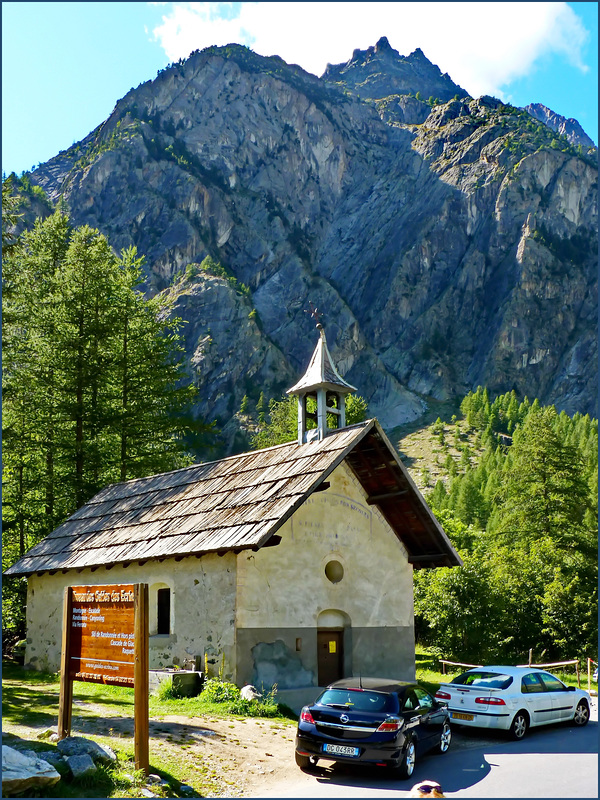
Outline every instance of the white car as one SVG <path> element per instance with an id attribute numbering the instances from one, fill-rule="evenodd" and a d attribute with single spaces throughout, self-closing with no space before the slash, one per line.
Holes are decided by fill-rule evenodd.
<path id="1" fill-rule="evenodd" d="M 590 715 L 590 699 L 587 692 L 564 684 L 555 676 L 543 670 L 530 667 L 488 666 L 468 670 L 448 683 L 443 683 L 435 694 L 436 699 L 447 704 L 451 721 L 470 727 L 479 727 L 509 731 L 513 738 L 522 739 L 529 727 L 570 720 L 577 726 L 586 726 Z"/>

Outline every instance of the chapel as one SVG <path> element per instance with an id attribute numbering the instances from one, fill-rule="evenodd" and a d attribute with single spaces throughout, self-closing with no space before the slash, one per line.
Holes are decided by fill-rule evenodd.
<path id="1" fill-rule="evenodd" d="M 241 686 L 248 682 L 264 690 L 276 685 L 279 694 L 323 686 L 341 677 L 375 674 L 410 681 L 416 676 L 413 604 L 413 570 L 460 566 L 461 560 L 376 418 L 348 427 L 345 415 L 346 397 L 356 390 L 341 377 L 333 363 L 322 324 L 317 324 L 318 340 L 306 372 L 287 393 L 298 398 L 298 437 L 292 442 L 105 487 L 4 573 L 28 577 L 26 662 L 35 668 L 56 671 L 60 668 L 63 594 L 66 586 L 145 582 L 149 585 L 150 669 L 159 669 L 195 660 Z"/>

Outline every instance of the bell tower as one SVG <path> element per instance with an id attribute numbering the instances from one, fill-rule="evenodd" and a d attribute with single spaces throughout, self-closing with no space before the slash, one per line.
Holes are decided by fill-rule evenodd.
<path id="1" fill-rule="evenodd" d="M 345 396 L 357 390 L 347 383 L 339 374 L 333 363 L 327 344 L 323 325 L 319 321 L 316 326 L 319 333 L 319 339 L 305 374 L 294 386 L 287 390 L 287 395 L 296 395 L 298 399 L 298 445 L 317 440 L 322 440 L 330 431 L 345 427 Z M 316 422 L 316 428 L 307 428 L 309 420 Z"/>

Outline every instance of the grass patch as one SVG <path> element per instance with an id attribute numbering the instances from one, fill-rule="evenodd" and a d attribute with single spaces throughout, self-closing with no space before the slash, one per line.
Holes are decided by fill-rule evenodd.
<path id="1" fill-rule="evenodd" d="M 3 669 L 3 696 L 2 701 L 3 717 L 16 723 L 33 727 L 49 726 L 55 723 L 59 698 L 59 676 L 55 673 L 37 673 L 12 664 Z M 178 697 L 167 689 L 159 695 L 151 694 L 149 700 L 149 712 L 151 718 L 160 718 L 172 714 L 192 716 L 206 715 L 221 718 L 229 716 L 242 717 L 267 717 L 284 720 L 297 720 L 297 715 L 286 705 L 276 703 L 276 697 L 266 696 L 263 703 L 245 701 L 239 697 L 239 693 L 225 696 L 223 701 L 208 699 L 202 694 L 195 697 Z M 78 703 L 77 713 L 81 716 L 89 716 L 93 713 L 85 709 L 86 702 L 106 707 L 106 718 L 113 716 L 115 707 L 122 711 L 118 717 L 133 716 L 134 700 L 134 688 L 89 683 L 73 682 L 73 700 Z"/>
<path id="2" fill-rule="evenodd" d="M 2 676 L 3 680 L 8 679 L 17 679 L 29 684 L 50 683 L 59 683 L 59 673 L 40 672 L 35 670 L 26 670 L 20 665 L 13 661 L 3 659 L 2 664 Z"/>
<path id="3" fill-rule="evenodd" d="M 182 697 L 181 690 L 174 686 L 172 678 L 168 676 L 165 680 L 161 681 L 156 692 L 157 696 L 161 701 L 172 700 L 177 700 Z"/>
<path id="4" fill-rule="evenodd" d="M 460 674 L 461 670 L 443 675 L 438 658 L 421 646 L 417 644 L 415 652 L 416 680 L 434 695 L 441 683 L 450 681 L 454 676 Z"/>

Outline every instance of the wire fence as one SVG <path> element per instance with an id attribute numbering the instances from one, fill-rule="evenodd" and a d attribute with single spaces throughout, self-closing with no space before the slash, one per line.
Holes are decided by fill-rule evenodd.
<path id="1" fill-rule="evenodd" d="M 518 664 L 517 667 L 530 667 L 549 670 L 556 669 L 567 666 L 575 666 L 578 687 L 581 688 L 581 674 L 579 666 L 579 659 L 574 659 L 557 662 L 545 663 L 534 663 L 532 659 L 532 650 L 530 650 L 528 664 Z M 439 659 L 439 662 L 442 666 L 442 674 L 447 674 L 446 669 L 448 666 L 461 667 L 469 669 L 476 668 L 481 668 L 485 665 L 451 661 L 444 659 Z M 591 692 L 592 676 L 592 665 L 598 666 L 599 663 L 588 657 L 587 664 L 588 692 Z"/>
<path id="2" fill-rule="evenodd" d="M 442 674 L 446 674 L 446 666 L 457 666 L 469 668 L 479 668 L 484 666 L 480 664 L 469 664 L 462 662 L 458 662 L 450 661 L 442 659 L 439 659 L 439 662 L 442 666 Z"/>

